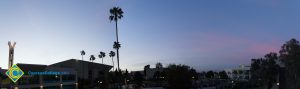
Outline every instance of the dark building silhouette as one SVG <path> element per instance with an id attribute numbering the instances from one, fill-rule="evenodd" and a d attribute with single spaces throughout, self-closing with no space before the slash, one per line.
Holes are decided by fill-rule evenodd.
<path id="1" fill-rule="evenodd" d="M 82 86 L 83 83 L 78 80 L 81 79 L 90 80 L 101 79 L 112 67 L 113 66 L 91 62 L 73 59 L 72 59 L 60 62 L 49 65 L 35 64 L 30 64 L 18 63 L 17 65 L 24 73 L 24 74 L 17 82 L 17 84 L 12 84 L 12 83 L 9 78 L 1 79 L 1 87 L 10 89 L 11 86 L 17 87 L 23 89 L 49 89 L 79 89 L 78 86 Z M 57 75 L 55 74 L 31 75 L 28 74 L 33 72 L 52 72 L 67 73 L 65 74 L 59 74 Z M 5 76 L 6 69 L 2 69 L 1 71 L 2 77 L 3 75 Z"/>

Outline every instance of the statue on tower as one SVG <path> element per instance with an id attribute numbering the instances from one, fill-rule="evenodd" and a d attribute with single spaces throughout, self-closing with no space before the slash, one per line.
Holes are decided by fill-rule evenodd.
<path id="1" fill-rule="evenodd" d="M 14 54 L 14 50 L 16 43 L 15 41 L 13 44 L 13 46 L 10 41 L 8 42 L 9 48 L 9 57 L 8 70 L 13 64 Z"/>

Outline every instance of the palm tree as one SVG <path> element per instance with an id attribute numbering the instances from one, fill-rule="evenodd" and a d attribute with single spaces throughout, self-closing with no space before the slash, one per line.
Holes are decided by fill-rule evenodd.
<path id="1" fill-rule="evenodd" d="M 94 55 L 91 55 L 90 57 L 90 61 L 92 61 L 92 62 L 96 59 Z"/>
<path id="2" fill-rule="evenodd" d="M 118 51 L 121 46 L 121 44 L 118 44 L 120 43 L 115 41 L 113 45 L 113 48 L 117 50 L 117 60 L 118 66 L 118 70 L 120 70 L 119 65 L 118 52 Z"/>
<path id="3" fill-rule="evenodd" d="M 82 57 L 82 61 L 83 61 L 83 58 L 84 54 L 85 56 L 85 51 L 83 50 L 81 51 L 80 52 Z M 82 63 L 82 72 L 84 70 L 84 66 L 83 62 Z"/>
<path id="4" fill-rule="evenodd" d="M 91 67 L 92 65 L 92 69 L 94 64 L 93 61 L 96 59 L 94 55 L 90 55 L 90 61 L 92 61 L 93 65 L 92 63 Z M 91 83 L 93 83 L 92 80 L 93 82 L 93 77 L 92 75 Z M 92 73 L 93 75 L 93 70 Z"/>
<path id="5" fill-rule="evenodd" d="M 121 46 L 122 45 L 118 43 L 120 42 L 114 42 L 113 47 L 115 49 L 119 49 Z"/>
<path id="6" fill-rule="evenodd" d="M 98 56 L 101 60 L 102 58 L 102 56 L 100 53 Z M 103 64 L 103 60 L 102 59 L 102 64 Z"/>
<path id="7" fill-rule="evenodd" d="M 111 21 L 115 21 L 116 25 L 116 39 L 118 40 L 115 42 L 119 44 L 118 35 L 118 31 L 117 24 L 118 20 L 122 18 L 123 16 L 123 12 L 121 8 L 117 7 L 114 7 L 110 9 L 110 13 L 111 15 L 109 17 L 110 22 Z M 118 67 L 118 71 L 120 69 L 119 64 L 119 51 L 120 45 L 118 48 L 114 48 L 117 50 L 117 57 Z"/>
<path id="8" fill-rule="evenodd" d="M 81 51 L 80 51 L 82 58 L 83 61 L 83 56 L 85 55 L 85 51 L 83 50 Z"/>
<path id="9" fill-rule="evenodd" d="M 102 65 L 103 63 L 103 59 L 106 55 L 104 51 L 103 53 L 102 50 L 98 56 L 100 58 L 102 58 Z"/>
<path id="10" fill-rule="evenodd" d="M 110 57 L 112 58 L 113 69 L 114 71 L 114 64 L 113 57 L 115 56 L 115 52 L 114 51 L 110 51 L 109 56 Z"/>

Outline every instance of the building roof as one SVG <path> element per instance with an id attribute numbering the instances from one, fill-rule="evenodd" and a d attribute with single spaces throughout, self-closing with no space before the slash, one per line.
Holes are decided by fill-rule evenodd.
<path id="1" fill-rule="evenodd" d="M 65 72 L 71 73 L 75 73 L 75 70 L 71 68 L 67 68 L 55 67 L 51 67 L 47 65 L 35 64 L 31 64 L 17 63 L 17 65 L 21 70 L 25 72 L 26 75 L 28 71 L 37 72 L 50 71 Z"/>
<path id="2" fill-rule="evenodd" d="M 21 70 L 25 72 L 30 71 L 66 71 L 73 72 L 78 69 L 78 67 L 82 65 L 83 64 L 89 68 L 94 69 L 105 71 L 109 71 L 112 67 L 111 65 L 102 64 L 93 62 L 86 61 L 74 59 L 71 59 L 67 60 L 60 62 L 49 65 L 37 64 L 31 64 L 21 63 L 17 63 L 17 65 Z M 0 69 L 3 71 L 0 71 L 4 73 L 6 70 Z"/>
<path id="3" fill-rule="evenodd" d="M 21 63 L 17 63 L 17 66 L 24 71 L 44 71 L 46 69 L 47 65 L 35 64 L 27 64 Z"/>
<path id="4" fill-rule="evenodd" d="M 111 69 L 113 67 L 110 65 L 103 64 L 92 62 L 86 61 L 75 59 L 71 59 L 67 60 L 60 62 L 49 65 L 49 66 L 53 67 L 57 67 L 70 68 L 74 68 L 78 67 L 79 64 L 80 66 L 83 65 L 90 67 L 88 68 L 103 70 L 107 70 L 107 71 Z"/>

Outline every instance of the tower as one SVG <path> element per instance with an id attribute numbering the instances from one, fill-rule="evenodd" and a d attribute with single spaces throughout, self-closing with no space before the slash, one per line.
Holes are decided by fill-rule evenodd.
<path id="1" fill-rule="evenodd" d="M 14 54 L 14 50 L 16 43 L 17 42 L 14 42 L 13 46 L 9 40 L 8 44 L 9 48 L 9 56 L 8 69 L 13 65 Z"/>

